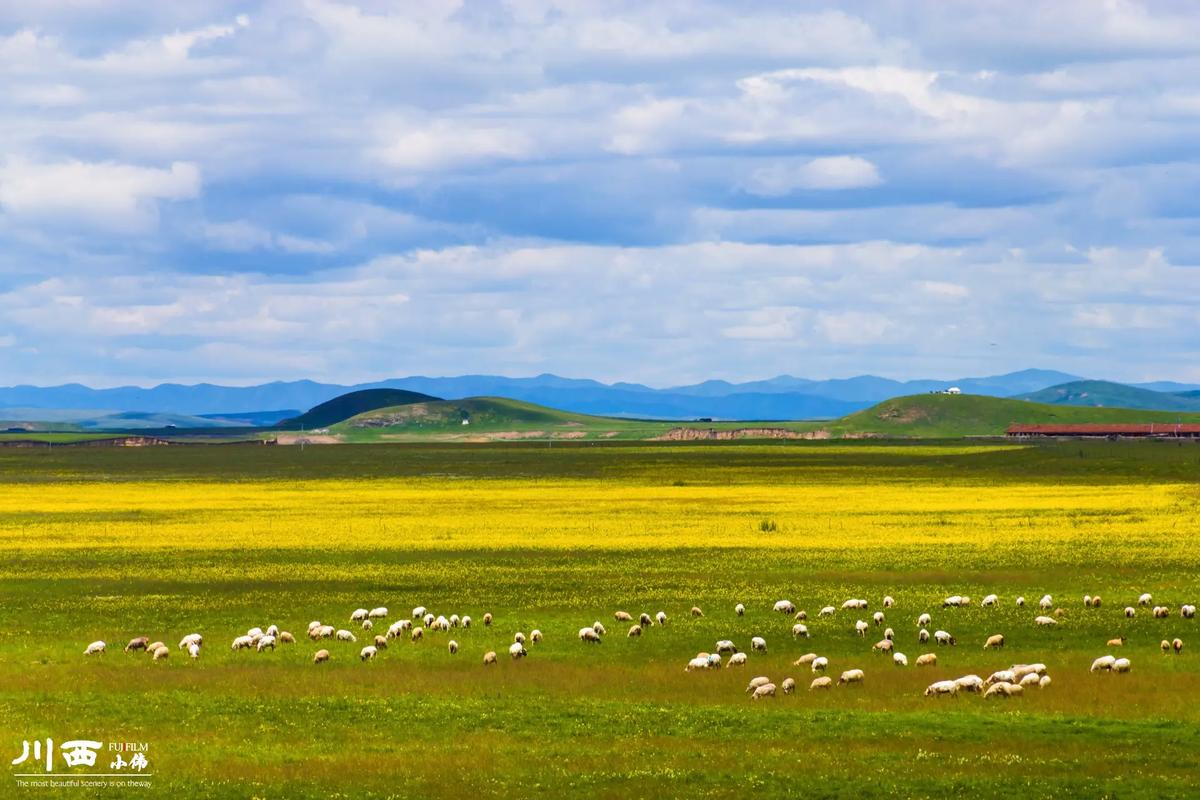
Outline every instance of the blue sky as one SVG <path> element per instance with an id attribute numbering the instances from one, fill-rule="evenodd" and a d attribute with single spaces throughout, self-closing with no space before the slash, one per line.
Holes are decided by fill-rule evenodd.
<path id="1" fill-rule="evenodd" d="M 1115 0 L 811 3 L 602 2 L 535 0 L 410 3 L 43 0 L 0 4 L 0 383 L 211 381 L 238 384 L 303 377 L 346 382 L 409 374 L 556 374 L 667 385 L 712 377 L 966 376 L 1037 366 L 1114 379 L 1200 381 L 1200 14 L 1193 3 Z"/>

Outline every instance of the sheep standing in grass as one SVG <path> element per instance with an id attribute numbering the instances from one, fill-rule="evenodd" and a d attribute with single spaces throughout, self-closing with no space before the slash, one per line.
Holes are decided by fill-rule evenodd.
<path id="1" fill-rule="evenodd" d="M 814 653 L 806 653 L 793 662 L 793 666 L 803 666 L 811 664 L 818 656 Z"/>
<path id="2" fill-rule="evenodd" d="M 807 626 L 802 623 L 795 623 L 792 628 L 792 634 L 794 638 L 808 638 L 810 634 Z"/>
<path id="3" fill-rule="evenodd" d="M 875 643 L 872 647 L 872 652 L 885 653 L 892 652 L 894 646 L 891 640 L 884 639 Z"/>
<path id="4" fill-rule="evenodd" d="M 1122 636 L 1121 637 L 1108 640 L 1106 644 L 1109 646 L 1115 646 L 1117 647 L 1124 646 L 1126 642 L 1126 637 Z"/>
<path id="5" fill-rule="evenodd" d="M 614 617 L 615 621 L 620 622 L 629 622 L 633 620 L 632 615 L 627 612 L 623 611 L 618 611 L 614 613 Z"/>
<path id="6" fill-rule="evenodd" d="M 374 619 L 380 619 L 388 617 L 388 609 L 385 607 L 377 607 L 370 610 L 367 617 Z"/>
<path id="7" fill-rule="evenodd" d="M 84 656 L 101 655 L 106 653 L 107 646 L 105 642 L 97 640 L 91 643 L 87 646 L 84 652 Z"/>
<path id="8" fill-rule="evenodd" d="M 351 613 L 350 620 L 352 622 L 359 622 L 368 619 L 369 612 L 368 609 L 360 608 Z"/>
<path id="9" fill-rule="evenodd" d="M 1023 596 L 1018 596 L 1015 603 L 1017 607 L 1024 607 L 1026 601 Z"/>
<path id="10" fill-rule="evenodd" d="M 1006 640 L 1002 634 L 995 634 L 988 637 L 982 649 L 996 649 L 1003 648 Z"/>
<path id="11" fill-rule="evenodd" d="M 917 624 L 919 628 L 923 627 L 927 627 L 931 626 L 932 619 L 930 613 L 923 613 L 919 616 Z"/>
<path id="12" fill-rule="evenodd" d="M 1110 671 L 1116 659 L 1111 655 L 1105 655 L 1094 660 L 1090 668 L 1090 672 Z"/>
<path id="13" fill-rule="evenodd" d="M 200 645 L 193 643 L 188 646 L 188 653 L 191 659 L 195 660 L 199 658 L 200 652 Z"/>
<path id="14" fill-rule="evenodd" d="M 422 619 L 426 615 L 427 611 L 426 607 L 422 606 L 416 606 L 412 611 L 411 615 L 413 620 L 417 620 Z"/>
<path id="15" fill-rule="evenodd" d="M 524 633 L 519 631 L 514 634 L 514 642 L 522 644 L 526 643 L 526 637 Z"/>
<path id="16" fill-rule="evenodd" d="M 820 617 L 831 617 L 835 614 L 836 610 L 833 606 L 826 606 L 821 609 L 818 615 Z"/>
<path id="17" fill-rule="evenodd" d="M 595 630 L 598 635 L 603 636 L 607 634 L 606 627 L 599 621 L 595 621 L 591 627 Z"/>
<path id="18" fill-rule="evenodd" d="M 314 664 L 318 664 L 328 662 L 331 657 L 330 651 L 326 649 L 320 649 L 314 654 L 313 661 Z"/>
<path id="19" fill-rule="evenodd" d="M 254 638 L 248 635 L 243 635 L 235 638 L 232 643 L 231 648 L 232 651 L 237 651 L 243 649 L 248 649 L 254 646 Z"/>
<path id="20" fill-rule="evenodd" d="M 773 609 L 774 611 L 779 613 L 794 614 L 796 609 L 793 603 L 788 600 L 780 600 L 775 602 Z"/>
<path id="21" fill-rule="evenodd" d="M 530 635 L 530 641 L 535 644 L 540 643 L 543 639 L 543 635 L 541 631 L 535 628 Z"/>
<path id="22" fill-rule="evenodd" d="M 943 630 L 939 630 L 934 633 L 935 640 L 939 646 L 943 646 L 947 645 L 952 646 L 956 645 L 956 638 L 949 633 Z"/>
<path id="23" fill-rule="evenodd" d="M 782 682 L 781 687 L 782 690 L 785 695 L 789 695 L 794 692 L 796 683 L 794 679 L 789 677 Z"/>
<path id="24" fill-rule="evenodd" d="M 592 627 L 586 627 L 579 629 L 578 636 L 581 642 L 588 643 L 600 643 L 601 639 L 596 630 Z"/>
<path id="25" fill-rule="evenodd" d="M 373 623 L 371 619 L 367 619 L 362 621 L 361 626 L 362 630 L 369 632 L 373 630 Z"/>
<path id="26" fill-rule="evenodd" d="M 767 645 L 765 639 L 757 636 L 752 638 L 751 643 L 752 651 L 767 653 Z"/>
<path id="27" fill-rule="evenodd" d="M 1039 608 L 1044 611 L 1048 610 L 1053 607 L 1053 601 L 1051 596 L 1048 594 L 1042 597 L 1039 601 Z"/>
<path id="28" fill-rule="evenodd" d="M 735 607 L 735 614 L 740 617 L 745 615 L 745 607 L 743 603 L 738 603 Z"/>
<path id="29" fill-rule="evenodd" d="M 957 696 L 959 688 L 955 681 L 951 680 L 941 680 L 931 684 L 924 690 L 924 696 L 928 697 L 953 696 Z"/>
<path id="30" fill-rule="evenodd" d="M 276 638 L 273 636 L 265 636 L 260 638 L 256 645 L 256 650 L 260 653 L 269 648 L 273 652 L 276 646 Z"/>
<path id="31" fill-rule="evenodd" d="M 278 639 L 281 644 L 293 644 L 296 642 L 294 635 L 287 631 L 280 631 Z"/>
<path id="32" fill-rule="evenodd" d="M 455 655 L 458 653 L 459 647 L 458 643 L 454 640 L 449 640 L 447 645 L 449 654 L 451 655 Z"/>
<path id="33" fill-rule="evenodd" d="M 828 689 L 832 688 L 833 684 L 832 678 L 827 676 L 823 676 L 814 679 L 810 684 L 809 690 L 811 691 L 821 689 Z"/>
<path id="34" fill-rule="evenodd" d="M 822 656 L 814 659 L 811 663 L 811 671 L 815 673 L 820 672 L 824 672 L 828 666 L 828 658 Z"/>
<path id="35" fill-rule="evenodd" d="M 1124 614 L 1126 618 L 1134 618 L 1136 615 L 1136 609 L 1132 607 L 1126 607 L 1124 610 Z"/>
<path id="36" fill-rule="evenodd" d="M 838 685 L 862 684 L 864 680 L 864 672 L 860 669 L 853 669 L 842 672 L 838 680 Z"/>
<path id="37" fill-rule="evenodd" d="M 718 653 L 734 653 L 738 652 L 737 646 L 730 640 L 720 640 L 716 642 L 716 649 Z"/>
<path id="38" fill-rule="evenodd" d="M 497 653 L 494 651 L 489 651 L 484 654 L 483 661 L 483 665 L 486 666 L 493 665 L 497 663 Z"/>
<path id="39" fill-rule="evenodd" d="M 989 686 L 999 683 L 1012 683 L 1018 680 L 1013 670 L 1001 670 L 994 672 L 986 679 L 985 684 Z"/>
<path id="40" fill-rule="evenodd" d="M 918 634 L 918 643 L 927 643 L 930 638 L 930 634 L 928 630 L 922 627 Z"/>
<path id="41" fill-rule="evenodd" d="M 511 659 L 518 660 L 527 656 L 527 652 L 523 645 L 519 643 L 513 643 L 509 648 L 509 652 Z"/>
<path id="42" fill-rule="evenodd" d="M 983 607 L 992 607 L 998 605 L 998 596 L 995 594 L 990 594 L 983 598 L 981 605 Z"/>
<path id="43" fill-rule="evenodd" d="M 488 612 L 484 614 L 483 620 L 485 627 L 491 627 L 493 620 L 492 613 Z"/>
<path id="44" fill-rule="evenodd" d="M 147 654 L 152 654 L 159 648 L 165 646 L 165 643 L 161 641 L 151 642 L 148 646 L 147 644 L 146 650 Z"/>
<path id="45" fill-rule="evenodd" d="M 472 624 L 472 618 L 468 615 L 464 615 L 461 620 L 461 626 L 465 629 L 469 629 Z"/>
<path id="46" fill-rule="evenodd" d="M 965 691 L 971 693 L 980 693 L 983 689 L 985 684 L 982 678 L 974 674 L 970 674 L 954 680 L 960 691 Z"/>
<path id="47" fill-rule="evenodd" d="M 748 694 L 752 693 L 760 687 L 771 683 L 770 677 L 765 676 L 756 676 L 750 680 L 745 691 Z"/>
<path id="48" fill-rule="evenodd" d="M 627 634 L 627 638 L 634 638 L 642 636 L 642 629 L 640 625 L 634 624 L 630 628 Z"/>
<path id="49" fill-rule="evenodd" d="M 1195 605 L 1187 604 L 1183 604 L 1180 609 L 1182 618 L 1193 619 L 1196 613 L 1196 609 Z"/>
<path id="50" fill-rule="evenodd" d="M 1151 593 L 1143 593 L 1138 597 L 1137 605 L 1145 607 L 1150 605 L 1153 600 Z"/>
<path id="51" fill-rule="evenodd" d="M 904 653 L 896 652 L 893 655 L 893 662 L 895 666 L 902 667 L 907 667 L 909 664 L 907 657 Z"/>
<path id="52" fill-rule="evenodd" d="M 703 612 L 698 606 L 693 606 L 690 611 L 692 617 L 700 618 L 704 616 Z"/>
<path id="53" fill-rule="evenodd" d="M 161 646 L 154 650 L 152 655 L 153 661 L 159 661 L 167 659 L 169 657 L 170 651 L 166 646 Z"/>
<path id="54" fill-rule="evenodd" d="M 417 627 L 412 629 L 410 637 L 410 641 L 414 643 L 423 640 L 424 629 L 420 627 Z"/>
<path id="55" fill-rule="evenodd" d="M 660 610 L 655 616 L 656 621 L 658 625 L 663 626 L 667 625 L 667 616 L 664 612 Z"/>
<path id="56" fill-rule="evenodd" d="M 1175 638 L 1172 642 L 1172 648 L 1177 656 L 1182 652 L 1184 645 L 1181 639 Z"/>
<path id="57" fill-rule="evenodd" d="M 873 621 L 876 626 L 882 625 L 885 619 L 884 613 L 876 611 L 873 616 Z"/>
<path id="58" fill-rule="evenodd" d="M 706 654 L 692 658 L 685 667 L 685 673 L 694 671 L 709 670 L 709 662 Z"/>
<path id="59" fill-rule="evenodd" d="M 1160 648 L 1163 654 L 1168 654 L 1171 649 L 1171 642 L 1165 639 L 1160 642 Z"/>
<path id="60" fill-rule="evenodd" d="M 322 623 L 318 620 L 314 620 L 309 623 L 307 629 L 307 633 L 311 636 L 312 632 L 316 629 L 320 627 Z"/>
<path id="61" fill-rule="evenodd" d="M 882 604 L 884 608 L 892 608 L 895 603 L 894 599 L 889 595 L 885 595 L 883 599 Z"/>
<path id="62" fill-rule="evenodd" d="M 1038 685 L 1039 689 L 1043 689 L 1051 685 L 1051 679 L 1049 675 L 1042 675 L 1039 680 Z"/>
<path id="63" fill-rule="evenodd" d="M 862 620 L 858 620 L 855 624 L 855 630 L 857 634 L 861 637 L 865 638 L 866 632 L 869 627 L 867 623 Z"/>
<path id="64" fill-rule="evenodd" d="M 142 636 L 130 640 L 128 644 L 122 650 L 127 653 L 141 650 L 145 650 L 149 642 L 149 637 Z"/>
<path id="65" fill-rule="evenodd" d="M 937 662 L 937 655 L 933 653 L 928 653 L 919 655 L 915 663 L 917 667 L 930 666 L 936 666 Z"/>
<path id="66" fill-rule="evenodd" d="M 1129 658 L 1119 658 L 1114 661 L 1112 667 L 1112 671 L 1116 673 L 1127 673 L 1131 671 L 1131 662 Z"/>
<path id="67" fill-rule="evenodd" d="M 776 695 L 776 686 L 772 683 L 768 683 L 755 689 L 751 697 L 752 700 L 759 700 L 767 697 L 774 698 Z"/>
<path id="68" fill-rule="evenodd" d="M 895 637 L 894 631 L 890 626 L 884 630 L 883 638 L 890 641 L 894 641 Z"/>
<path id="69" fill-rule="evenodd" d="M 747 664 L 747 655 L 744 653 L 737 653 L 732 655 L 726 664 L 726 668 L 737 666 L 743 666 Z"/>
<path id="70" fill-rule="evenodd" d="M 1051 627 L 1057 625 L 1057 620 L 1051 617 L 1043 616 L 1039 616 L 1035 618 L 1035 625 L 1042 627 Z"/>
<path id="71" fill-rule="evenodd" d="M 202 645 L 203 641 L 203 637 L 198 633 L 192 633 L 183 637 L 179 643 L 178 649 L 182 650 L 186 650 L 189 645 L 194 643 Z M 258 631 L 260 637 L 262 631 Z M 258 637 L 255 637 L 256 642 Z"/>
<path id="72" fill-rule="evenodd" d="M 338 641 L 343 641 L 352 643 L 357 641 L 357 640 L 353 633 L 348 630 L 342 629 L 336 632 L 335 637 Z"/>

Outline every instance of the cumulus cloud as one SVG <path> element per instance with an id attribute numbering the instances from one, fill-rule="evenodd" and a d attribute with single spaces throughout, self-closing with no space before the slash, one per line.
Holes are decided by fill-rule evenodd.
<path id="1" fill-rule="evenodd" d="M 773 197 L 786 195 L 798 189 L 833 190 L 871 187 L 880 184 L 882 180 L 875 165 L 866 159 L 854 156 L 833 156 L 818 158 L 798 164 L 778 163 L 757 169 L 750 175 L 745 187 L 751 194 Z"/>

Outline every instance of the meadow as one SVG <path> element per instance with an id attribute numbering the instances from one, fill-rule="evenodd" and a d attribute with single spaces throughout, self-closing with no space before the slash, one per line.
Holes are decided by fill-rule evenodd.
<path id="1" fill-rule="evenodd" d="M 1002 442 L 521 443 L 0 450 L 0 721 L 13 759 L 23 739 L 74 737 L 149 742 L 154 790 L 185 797 L 1193 797 L 1200 777 L 1200 620 L 1181 620 L 1179 604 L 1200 600 L 1200 445 L 1155 442 L 1044 443 L 1025 447 Z M 347 620 L 356 607 L 388 606 L 391 622 L 421 604 L 435 613 L 472 615 L 477 624 L 417 642 L 396 641 L 372 663 L 358 662 L 365 635 Z M 1045 661 L 1053 684 L 1008 702 L 969 696 L 941 701 L 921 696 L 932 680 Z M 909 658 L 936 651 L 936 668 L 897 668 L 852 631 L 892 594 L 886 622 Z M 761 634 L 767 654 L 752 654 L 748 666 L 685 675 L 683 667 L 726 637 L 744 647 Z M 830 658 L 830 674 L 858 666 L 867 672 L 864 686 L 808 692 L 809 670 L 791 665 L 802 652 Z M 253 625 L 276 623 L 300 641 L 271 653 L 231 652 L 229 641 Z M 1116 636 L 1128 637 L 1129 675 L 1090 675 L 1087 667 Z M 796 695 L 750 703 L 745 684 L 756 675 L 797 678 Z M 612 612 L 666 612 L 670 621 L 632 640 Z M 359 632 L 358 644 L 321 642 L 303 637 L 310 619 Z M 812 640 L 793 641 L 790 618 L 770 610 L 778 598 L 808 610 Z M 164 640 L 173 650 L 164 664 L 119 649 L 132 636 Z M 1034 628 L 1035 602 L 1045 592 L 1067 613 L 1055 629 Z M 957 647 L 918 645 L 916 616 L 954 633 Z M 543 630 L 545 642 L 528 646 L 529 658 L 513 663 L 504 653 L 515 631 Z M 1124 617 L 1121 608 L 1150 591 L 1171 618 Z M 867 597 L 867 612 L 838 611 L 831 620 L 815 612 L 850 597 Z M 575 632 L 597 619 L 609 627 L 603 644 L 582 645 Z M 198 630 L 206 643 L 195 663 L 173 645 Z M 941 597 L 958 593 L 975 599 L 971 608 L 941 609 Z M 84 658 L 83 649 L 96 638 L 110 643 L 105 657 Z M 1184 654 L 1162 656 L 1159 640 L 1180 636 Z M 985 653 L 986 636 L 1007 635 L 1007 648 Z M 1102 609 L 1083 609 L 1083 594 L 1102 595 Z M 326 665 L 310 662 L 319 645 L 333 652 Z M 95 789 L 96 795 L 136 796 L 141 790 Z M 977 602 L 993 591 L 1001 597 L 995 610 Z M 501 653 L 500 664 L 485 669 L 487 649 Z"/>

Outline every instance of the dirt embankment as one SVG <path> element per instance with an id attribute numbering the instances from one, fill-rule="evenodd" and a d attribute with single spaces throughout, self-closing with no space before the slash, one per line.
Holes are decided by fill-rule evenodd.
<path id="1" fill-rule="evenodd" d="M 801 432 L 782 428 L 752 427 L 720 430 L 708 428 L 678 427 L 671 429 L 662 435 L 652 438 L 656 441 L 693 441 L 716 440 L 761 439 L 822 440 L 832 438 L 829 430 L 820 430 Z"/>

